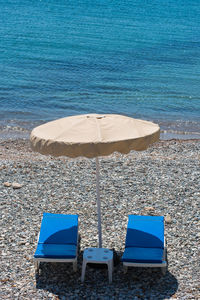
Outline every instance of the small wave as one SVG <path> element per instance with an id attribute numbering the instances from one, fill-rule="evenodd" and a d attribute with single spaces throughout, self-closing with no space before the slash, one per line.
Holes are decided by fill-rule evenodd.
<path id="1" fill-rule="evenodd" d="M 183 140 L 196 139 L 200 139 L 200 132 L 194 132 L 173 130 L 161 130 L 160 139 L 163 140 L 179 139 Z"/>
<path id="2" fill-rule="evenodd" d="M 200 137 L 200 132 L 194 132 L 190 131 L 192 132 L 188 131 L 189 132 L 185 131 L 171 130 L 161 130 L 161 133 L 165 133 L 163 134 L 168 133 L 166 134 L 170 133 L 174 134 L 189 135 L 199 135 Z"/>

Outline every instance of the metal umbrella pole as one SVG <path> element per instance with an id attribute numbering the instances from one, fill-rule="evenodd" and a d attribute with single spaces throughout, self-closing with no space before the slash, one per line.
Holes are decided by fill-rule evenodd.
<path id="1" fill-rule="evenodd" d="M 97 201 L 97 205 L 98 221 L 98 227 L 99 243 L 99 248 L 102 248 L 102 238 L 101 221 L 101 206 L 100 197 L 99 180 L 99 160 L 97 156 L 96 158 L 96 185 Z"/>

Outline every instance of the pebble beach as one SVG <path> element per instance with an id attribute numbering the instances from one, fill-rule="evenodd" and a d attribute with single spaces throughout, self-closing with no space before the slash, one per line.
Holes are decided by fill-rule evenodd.
<path id="1" fill-rule="evenodd" d="M 0 166 L 1 186 L 0 190 L 1 218 L 1 237 L 0 242 L 1 248 L 0 299 L 157 299 L 200 299 L 200 187 L 200 140 L 179 140 L 161 141 L 149 147 L 145 152 L 132 152 L 127 155 L 116 153 L 108 157 L 100 157 L 100 185 L 102 216 L 103 247 L 116 250 L 118 258 L 113 274 L 113 282 L 109 285 L 107 270 L 87 268 L 85 282 L 80 282 L 83 250 L 88 247 L 98 247 L 95 169 L 95 160 L 82 158 L 70 159 L 62 157 L 56 158 L 32 152 L 28 139 L 0 139 Z M 123 274 L 123 267 L 119 260 L 124 250 L 128 214 L 151 215 L 161 215 L 165 217 L 165 237 L 167 242 L 168 262 L 168 271 L 164 277 L 159 268 L 129 268 L 127 273 Z M 72 264 L 42 263 L 39 275 L 35 273 L 33 259 L 43 212 L 70 214 L 79 214 L 80 249 L 78 260 L 78 271 L 73 273 Z"/>

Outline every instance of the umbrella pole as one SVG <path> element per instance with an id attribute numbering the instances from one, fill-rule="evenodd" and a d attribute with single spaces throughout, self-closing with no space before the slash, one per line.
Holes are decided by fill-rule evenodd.
<path id="1" fill-rule="evenodd" d="M 99 160 L 97 156 L 96 158 L 96 185 L 97 201 L 97 205 L 98 221 L 98 226 L 99 242 L 99 248 L 102 248 L 102 239 L 101 222 L 101 208 L 100 197 L 99 180 Z"/>

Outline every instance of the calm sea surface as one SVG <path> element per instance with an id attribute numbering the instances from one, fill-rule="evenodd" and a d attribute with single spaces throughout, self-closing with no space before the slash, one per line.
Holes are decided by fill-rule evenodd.
<path id="1" fill-rule="evenodd" d="M 61 117 L 77 114 L 88 113 L 115 113 L 154 121 L 159 123 L 163 132 L 161 137 L 200 138 L 200 0 L 194 0 L 111 0 L 92 1 L 52 0 L 0 0 L 0 125 L 1 135 L 10 132 L 25 134 L 29 130 L 40 123 Z"/>

